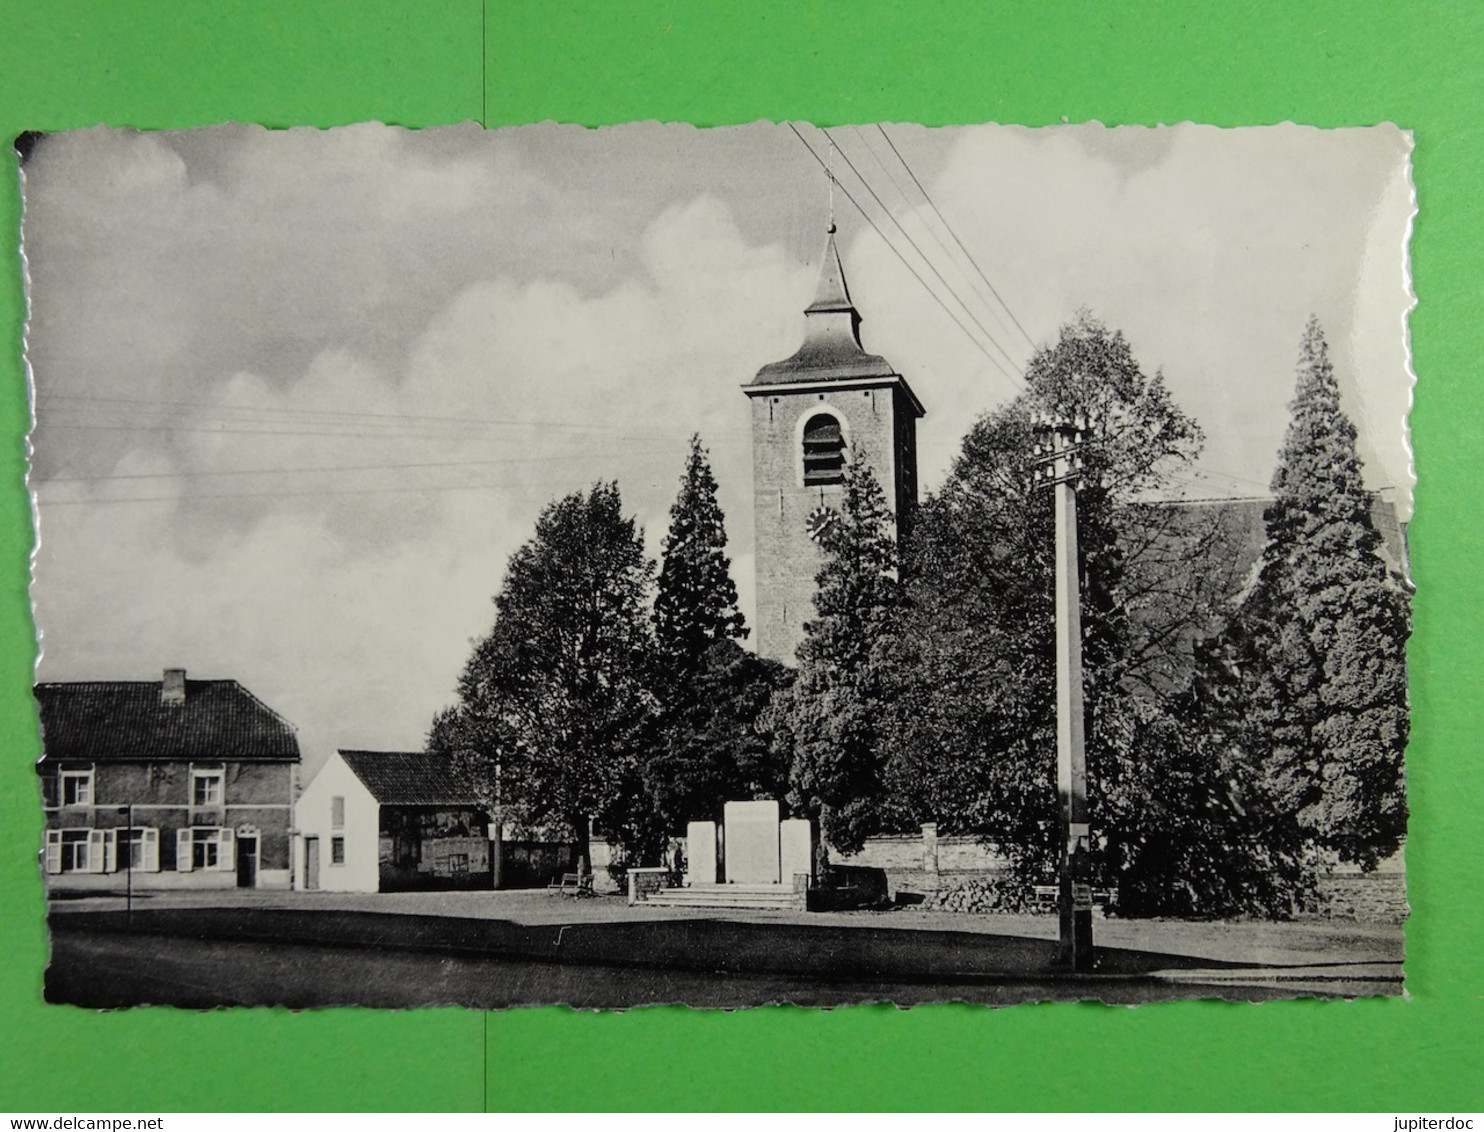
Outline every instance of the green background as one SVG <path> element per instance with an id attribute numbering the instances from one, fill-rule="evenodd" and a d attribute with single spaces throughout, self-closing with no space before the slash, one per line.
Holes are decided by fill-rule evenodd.
<path id="1" fill-rule="evenodd" d="M 230 120 L 329 126 L 374 118 L 413 127 L 482 118 L 489 126 L 554 119 L 597 125 L 651 117 L 710 125 L 792 117 L 820 122 L 1170 123 L 1363 125 L 1390 119 L 1416 132 L 1415 175 L 1420 208 L 1411 251 L 1419 305 L 1410 321 L 1418 383 L 1412 425 L 1420 483 L 1410 545 L 1418 588 L 1411 674 L 1415 727 L 1408 760 L 1413 819 L 1409 850 L 1408 999 L 1247 1006 L 1200 1002 L 1122 1010 L 1090 1005 L 696 1012 L 675 1008 L 599 1014 L 550 1009 L 500 1013 L 236 1010 L 199 1015 L 165 1008 L 98 1014 L 40 1003 L 45 940 L 35 854 L 41 825 L 32 763 L 39 750 L 29 689 L 35 652 L 27 593 L 31 527 L 24 481 L 27 401 L 22 360 L 24 307 L 19 260 L 7 255 L 0 279 L 0 845 L 0 1109 L 55 1111 L 480 1108 L 1477 1109 L 1484 1107 L 1479 721 L 1482 525 L 1478 519 L 1480 300 L 1484 4 L 1454 3 L 948 3 L 438 3 L 415 0 L 156 0 L 0 0 L 0 134 L 111 124 L 172 129 Z M 0 181 L 0 241 L 15 242 L 20 206 L 9 147 Z"/>

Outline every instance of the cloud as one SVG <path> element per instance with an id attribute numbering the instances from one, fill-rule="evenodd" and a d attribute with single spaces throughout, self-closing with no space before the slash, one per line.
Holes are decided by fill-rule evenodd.
<path id="1" fill-rule="evenodd" d="M 1389 439 L 1407 404 L 1407 370 L 1397 351 L 1397 321 L 1404 309 L 1401 247 L 1408 208 L 1397 194 L 1409 141 L 1396 129 L 1324 131 L 1294 126 L 1230 131 L 1191 125 L 1159 130 L 1091 125 L 1057 130 L 974 128 L 958 134 L 930 191 L 1035 342 L 1054 342 L 1057 328 L 1082 306 L 1125 334 L 1146 369 L 1163 369 L 1177 401 L 1206 429 L 1213 492 L 1260 493 L 1270 478 L 1292 393 L 1300 335 L 1311 312 L 1320 315 L 1353 413 L 1385 422 L 1366 469 L 1373 486 L 1408 485 L 1405 450 Z M 934 483 L 946 467 L 966 422 L 1016 389 L 917 285 L 902 286 L 903 267 L 874 233 L 864 232 L 850 249 L 851 281 L 867 315 L 872 348 L 885 350 L 924 392 L 930 415 L 923 428 L 924 482 Z M 975 305 L 989 331 L 1016 360 L 1025 358 L 1030 346 L 1011 325 L 993 322 L 988 302 Z M 974 272 L 945 273 L 961 292 L 986 291 Z M 903 222 L 920 244 L 936 252 L 918 211 Z M 1386 343 L 1356 344 L 1357 327 L 1375 327 Z M 905 146 L 924 133 L 896 127 Z"/>
<path id="2" fill-rule="evenodd" d="M 25 246 L 32 282 L 28 351 L 39 399 L 33 483 L 42 502 L 34 600 L 45 638 L 44 679 L 147 678 L 168 664 L 239 679 L 301 727 L 312 766 L 336 746 L 413 747 L 452 692 L 472 638 L 487 631 L 504 566 L 551 497 L 615 477 L 656 554 L 693 430 L 710 446 L 746 613 L 752 609 L 751 454 L 743 382 L 797 347 L 822 245 L 826 183 L 793 137 L 769 125 L 714 132 L 651 124 L 622 128 L 264 130 L 249 126 L 157 135 L 99 129 L 45 139 L 26 167 Z M 1374 425 L 1366 454 L 1372 482 L 1404 482 L 1405 454 L 1392 424 L 1406 411 L 1405 357 L 1396 332 L 1406 301 L 1399 254 L 1410 204 L 1399 131 L 919 129 L 893 126 L 892 135 L 1034 341 L 1046 343 L 1081 304 L 1121 330 L 1208 431 L 1213 493 L 1261 491 L 1285 426 L 1299 333 L 1311 310 L 1322 316 L 1358 423 Z M 971 344 L 876 235 L 841 207 L 842 248 L 867 347 L 897 364 L 929 408 L 920 433 L 923 484 L 937 485 L 972 419 L 1012 395 L 1017 385 Z M 929 233 L 930 211 L 920 204 L 897 217 L 965 293 L 987 288 Z M 970 301 L 1016 365 L 1031 349 L 1017 329 Z"/>
<path id="3" fill-rule="evenodd" d="M 145 674 L 180 663 L 204 675 L 234 675 L 304 728 L 316 761 L 336 745 L 399 746 L 418 743 L 434 709 L 449 701 L 471 637 L 489 630 L 493 595 L 509 555 L 529 536 L 540 508 L 558 494 L 616 477 L 657 554 L 692 430 L 710 445 L 736 547 L 750 545 L 750 465 L 742 384 L 761 363 L 792 351 L 811 272 L 741 238 L 725 204 L 704 196 L 667 210 L 644 231 L 634 276 L 593 297 L 564 280 L 501 276 L 471 283 L 448 298 L 406 344 L 404 365 L 392 369 L 343 346 L 327 346 L 286 382 L 244 369 L 202 389 L 167 413 L 172 433 L 136 435 L 103 479 L 41 481 L 43 545 L 36 564 L 37 622 L 66 649 L 49 650 L 42 663 L 48 678 L 105 673 Z M 100 548 L 110 565 L 99 578 Z"/>

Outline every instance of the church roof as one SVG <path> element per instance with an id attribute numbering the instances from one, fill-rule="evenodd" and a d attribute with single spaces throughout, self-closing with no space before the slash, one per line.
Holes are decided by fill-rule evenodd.
<path id="1" fill-rule="evenodd" d="M 864 350 L 859 339 L 860 317 L 851 299 L 831 226 L 826 243 L 814 300 L 805 310 L 806 319 L 805 340 L 797 352 L 789 358 L 763 366 L 750 385 L 761 386 L 899 376 L 889 362 Z"/>

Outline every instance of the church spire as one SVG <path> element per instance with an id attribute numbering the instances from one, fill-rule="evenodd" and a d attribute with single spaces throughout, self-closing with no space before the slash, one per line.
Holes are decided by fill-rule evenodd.
<path id="1" fill-rule="evenodd" d="M 805 310 L 804 342 L 791 358 L 762 367 L 751 385 L 759 386 L 806 381 L 835 381 L 874 377 L 898 377 L 889 363 L 879 356 L 867 354 L 862 346 L 859 330 L 861 318 L 852 300 L 836 243 L 836 228 L 832 222 L 828 229 L 814 299 Z"/>
<path id="2" fill-rule="evenodd" d="M 814 301 L 806 310 L 807 315 L 821 312 L 854 311 L 835 241 L 836 226 L 832 223 L 829 227 Z"/>

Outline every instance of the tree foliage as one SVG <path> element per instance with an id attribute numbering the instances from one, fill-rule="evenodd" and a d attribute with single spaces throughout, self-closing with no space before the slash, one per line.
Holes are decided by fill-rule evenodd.
<path id="1" fill-rule="evenodd" d="M 645 792 L 659 827 L 670 834 L 682 833 L 690 820 L 716 820 L 725 801 L 784 797 L 788 788 L 788 764 L 773 747 L 770 736 L 761 724 L 774 695 L 790 683 L 790 671 L 777 662 L 759 657 L 724 638 L 705 652 L 664 707 L 656 744 L 646 759 L 643 775 Z"/>
<path id="2" fill-rule="evenodd" d="M 1195 915 L 1259 909 L 1288 898 L 1265 889 L 1260 875 L 1272 862 L 1244 832 L 1246 818 L 1220 763 L 1201 741 L 1200 707 L 1190 696 L 1193 642 L 1212 628 L 1235 582 L 1241 533 L 1218 508 L 1172 507 L 1155 499 L 1199 453 L 1201 430 L 1172 400 L 1160 374 L 1145 374 L 1124 338 L 1084 313 L 1034 356 L 1026 372 L 1027 393 L 975 423 L 943 489 L 923 509 L 906 562 L 906 601 L 890 667 L 893 690 L 886 773 L 895 824 L 935 819 L 945 831 L 975 834 L 998 845 L 1026 881 L 1052 874 L 1061 830 L 1055 783 L 1054 548 L 1051 492 L 1038 489 L 1030 457 L 1043 416 L 1087 418 L 1078 502 L 1088 780 L 1096 870 L 1129 896 Z M 1222 861 L 1221 869 L 1194 867 L 1201 860 Z"/>
<path id="3" fill-rule="evenodd" d="M 717 485 L 699 436 L 693 434 L 679 493 L 670 510 L 670 525 L 665 538 L 653 616 L 657 648 L 662 661 L 683 670 L 696 668 L 704 654 L 718 641 L 744 639 L 748 632 L 737 606 L 737 593 L 725 551 L 727 539 L 724 518 L 716 497 Z"/>
<path id="4" fill-rule="evenodd" d="M 887 647 L 900 596 L 893 518 L 872 469 L 855 450 L 846 461 L 839 513 L 818 537 L 825 559 L 816 579 L 816 617 L 804 625 L 805 637 L 797 652 L 799 666 L 795 682 L 778 696 L 768 718 L 777 745 L 790 761 L 790 802 L 794 809 L 817 818 L 822 836 L 839 851 L 858 851 L 865 837 L 879 829 L 885 798 L 882 734 L 884 716 L 883 651 Z"/>
<path id="5" fill-rule="evenodd" d="M 502 587 L 494 599 L 496 618 L 491 633 L 477 642 L 459 681 L 457 705 L 436 718 L 429 745 L 459 756 L 490 802 L 534 825 L 564 824 L 584 846 L 592 816 L 601 833 L 620 838 L 631 824 L 641 756 L 649 741 L 655 706 L 644 680 L 651 646 L 647 613 L 648 589 L 654 572 L 633 519 L 624 517 L 617 484 L 601 483 L 551 503 L 540 515 L 533 538 L 512 555 Z"/>
<path id="6" fill-rule="evenodd" d="M 1402 761 L 1408 734 L 1405 644 L 1411 626 L 1407 581 L 1383 559 L 1356 448 L 1356 430 L 1341 408 L 1338 386 L 1320 325 L 1311 318 L 1302 341 L 1291 419 L 1272 484 L 1275 499 L 1264 515 L 1268 537 L 1257 580 L 1214 655 L 1221 662 L 1210 681 L 1227 708 L 1225 732 L 1257 769 L 1272 809 L 1294 823 L 1320 848 L 1369 869 L 1396 848 L 1407 823 Z"/>
<path id="7" fill-rule="evenodd" d="M 642 778 L 657 830 L 681 833 L 688 821 L 715 818 L 724 801 L 783 796 L 788 773 L 757 724 L 775 691 L 788 683 L 788 670 L 778 663 L 757 657 L 736 644 L 747 634 L 725 550 L 727 540 L 724 517 L 716 498 L 716 483 L 699 438 L 693 436 L 678 495 L 671 509 L 654 610 L 656 657 L 654 685 L 662 710 L 655 744 L 646 759 Z"/>

